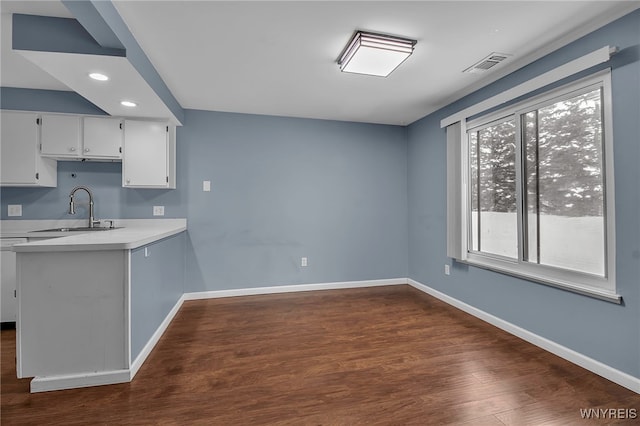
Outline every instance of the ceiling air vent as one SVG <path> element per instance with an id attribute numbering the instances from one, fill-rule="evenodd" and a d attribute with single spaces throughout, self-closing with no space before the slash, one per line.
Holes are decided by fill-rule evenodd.
<path id="1" fill-rule="evenodd" d="M 512 55 L 494 52 L 489 55 L 462 72 L 469 73 L 480 73 L 485 72 L 492 68 L 501 62 L 507 59 L 507 58 Z"/>

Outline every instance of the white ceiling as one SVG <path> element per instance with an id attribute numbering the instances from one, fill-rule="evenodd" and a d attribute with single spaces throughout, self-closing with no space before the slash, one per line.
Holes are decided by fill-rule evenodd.
<path id="1" fill-rule="evenodd" d="M 117 10 L 171 91 L 184 108 L 393 124 L 408 124 L 640 6 L 639 1 L 466 1 L 349 1 L 232 1 L 114 1 Z M 398 35 L 418 40 L 415 53 L 387 78 L 341 73 L 336 63 L 337 57 L 356 29 Z M 64 89 L 65 85 L 55 80 L 24 59 L 7 52 L 7 19 L 2 17 L 2 86 Z M 2 0 L 2 14 L 15 12 L 71 17 L 60 2 L 10 2 Z M 463 70 L 492 52 L 509 53 L 513 57 L 484 74 L 462 74 Z"/>

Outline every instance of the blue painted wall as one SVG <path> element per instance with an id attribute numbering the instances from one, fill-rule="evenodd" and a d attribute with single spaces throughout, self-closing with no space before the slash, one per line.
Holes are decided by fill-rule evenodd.
<path id="1" fill-rule="evenodd" d="M 65 113 L 103 115 L 107 115 L 104 111 L 93 104 L 75 92 L 65 91 L 34 89 L 29 89 L 9 87 L 0 87 L 0 108 L 27 111 L 43 111 Z"/>
<path id="2" fill-rule="evenodd" d="M 407 273 L 407 174 L 406 128 L 391 126 L 186 110 L 184 127 L 178 129 L 180 152 L 185 159 L 179 179 L 188 184 L 188 219 L 192 249 L 188 260 L 187 291 L 405 277 Z M 202 192 L 202 180 L 211 180 L 212 192 Z M 299 259 L 308 256 L 309 266 L 301 269 Z"/>
<path id="3" fill-rule="evenodd" d="M 131 251 L 131 360 L 133 362 L 184 293 L 186 254 L 186 233 L 179 234 Z M 148 249 L 146 257 L 144 249 Z"/>
<path id="4" fill-rule="evenodd" d="M 181 193 L 169 190 L 122 189 L 121 163 L 102 162 L 58 161 L 58 184 L 56 188 L 0 188 L 2 219 L 88 219 L 88 206 L 84 204 L 87 196 L 78 192 L 76 215 L 68 215 L 70 191 L 77 185 L 86 185 L 92 190 L 94 197 L 95 217 L 99 219 L 111 219 L 126 218 L 131 219 L 152 218 L 153 205 L 165 205 L 165 218 L 186 218 L 187 205 L 182 200 Z M 19 218 L 7 216 L 7 204 L 23 204 L 23 216 Z"/>
<path id="5" fill-rule="evenodd" d="M 583 38 L 411 125 L 408 130 L 409 261 L 409 277 L 471 305 L 634 376 L 640 377 L 640 199 L 640 146 L 638 142 L 640 109 L 640 10 L 594 32 Z M 444 265 L 453 263 L 446 255 L 446 131 L 440 128 L 440 119 L 605 45 L 617 46 L 622 50 L 609 62 L 612 67 L 616 213 L 617 287 L 625 302 L 621 306 L 454 262 L 450 277 L 444 275 Z"/>
<path id="6" fill-rule="evenodd" d="M 264 286 L 407 277 L 407 172 L 406 127 L 186 110 L 184 126 L 177 129 L 177 190 L 125 189 L 121 187 L 121 163 L 58 162 L 58 188 L 1 188 L 2 219 L 7 219 L 7 204 L 23 204 L 23 219 L 87 218 L 86 207 L 78 206 L 76 217 L 67 215 L 68 194 L 75 185 L 87 185 L 94 191 L 96 218 L 152 218 L 152 205 L 165 205 L 165 217 L 187 217 L 190 231 L 187 291 L 195 291 Z M 6 108 L 11 110 L 19 98 L 24 106 L 23 96 L 7 96 Z M 31 101 L 31 110 L 51 105 L 35 96 Z M 212 181 L 212 192 L 202 192 L 202 180 Z M 301 269 L 299 259 L 308 256 L 309 266 Z"/>

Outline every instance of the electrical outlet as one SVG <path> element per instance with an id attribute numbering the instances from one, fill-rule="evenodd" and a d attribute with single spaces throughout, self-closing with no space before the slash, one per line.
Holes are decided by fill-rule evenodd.
<path id="1" fill-rule="evenodd" d="M 445 275 L 450 275 L 450 265 L 446 264 L 445 263 L 444 271 Z"/>
<path id="2" fill-rule="evenodd" d="M 8 205 L 8 210 L 7 215 L 10 217 L 18 217 L 22 216 L 22 206 L 23 205 L 20 204 L 16 205 Z"/>
<path id="3" fill-rule="evenodd" d="M 301 267 L 307 267 L 308 265 L 308 261 L 307 257 L 302 257 L 301 260 Z"/>
<path id="4" fill-rule="evenodd" d="M 153 206 L 153 216 L 164 216 L 164 206 Z"/>
<path id="5" fill-rule="evenodd" d="M 210 192 L 211 190 L 211 181 L 206 180 L 204 181 L 203 182 L 203 192 Z"/>

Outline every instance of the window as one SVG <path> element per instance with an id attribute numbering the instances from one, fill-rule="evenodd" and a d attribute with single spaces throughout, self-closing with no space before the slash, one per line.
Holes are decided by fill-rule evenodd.
<path id="1" fill-rule="evenodd" d="M 602 87 L 586 92 L 522 114 L 522 145 L 525 151 L 523 172 L 525 216 L 525 229 L 524 260 L 597 275 L 604 277 L 606 252 L 605 235 L 605 218 L 602 122 Z"/>
<path id="2" fill-rule="evenodd" d="M 471 211 L 470 243 L 473 251 L 499 255 L 517 259 L 518 255 L 517 238 L 516 169 L 516 144 L 514 119 L 512 117 L 478 129 L 471 130 L 468 135 L 470 172 Z"/>
<path id="3" fill-rule="evenodd" d="M 613 169 L 611 154 L 611 130 L 610 74 L 609 70 L 521 102 L 505 109 L 469 121 L 453 130 L 461 134 L 460 161 L 462 201 L 458 203 L 462 240 L 461 261 L 616 301 L 614 272 Z"/>

